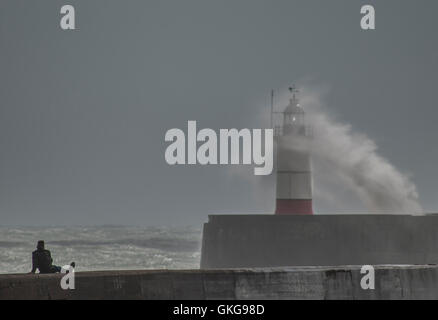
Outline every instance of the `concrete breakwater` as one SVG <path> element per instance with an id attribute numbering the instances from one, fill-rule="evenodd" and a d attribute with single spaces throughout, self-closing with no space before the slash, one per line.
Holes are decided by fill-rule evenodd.
<path id="1" fill-rule="evenodd" d="M 201 269 L 297 266 L 332 266 L 355 265 L 417 265 L 438 264 L 438 215 L 413 216 L 405 215 L 322 215 L 306 216 L 292 215 L 288 216 L 268 215 L 210 215 L 208 223 L 204 224 L 201 263 Z"/>
<path id="2" fill-rule="evenodd" d="M 30 275 L 22 274 L 0 275 L 0 299 L 438 299 L 438 266 L 375 266 L 375 290 L 363 290 L 360 284 L 361 279 L 360 266 L 267 268 L 259 269 L 188 270 L 103 271 L 99 272 L 75 272 L 75 290 L 62 290 L 60 284 L 61 274 L 42 275 Z"/>

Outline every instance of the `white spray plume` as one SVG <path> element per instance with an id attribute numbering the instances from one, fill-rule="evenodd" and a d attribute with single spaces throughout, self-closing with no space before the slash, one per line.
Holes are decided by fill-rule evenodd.
<path id="1" fill-rule="evenodd" d="M 346 211 L 351 209 L 346 199 L 355 194 L 369 213 L 402 214 L 421 214 L 423 210 L 418 202 L 418 195 L 415 186 L 408 177 L 395 168 L 390 162 L 378 154 L 376 144 L 366 135 L 355 132 L 350 125 L 341 123 L 335 120 L 325 112 L 321 101 L 321 90 L 302 88 L 300 95 L 301 104 L 305 109 L 307 122 L 312 127 L 313 137 L 310 141 L 297 138 L 291 138 L 290 145 L 293 149 L 311 152 L 313 166 L 314 198 L 318 204 L 318 198 L 323 201 L 335 203 L 336 210 Z M 287 98 L 283 95 L 276 104 L 284 107 L 287 103 Z"/>

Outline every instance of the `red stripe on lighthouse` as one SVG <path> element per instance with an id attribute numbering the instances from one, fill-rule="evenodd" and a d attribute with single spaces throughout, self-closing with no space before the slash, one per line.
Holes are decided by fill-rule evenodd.
<path id="1" fill-rule="evenodd" d="M 313 211 L 312 200 L 302 199 L 276 199 L 276 209 L 275 214 L 278 215 L 313 215 Z"/>

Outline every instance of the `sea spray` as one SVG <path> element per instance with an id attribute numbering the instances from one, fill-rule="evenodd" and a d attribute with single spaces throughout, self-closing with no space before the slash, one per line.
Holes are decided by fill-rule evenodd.
<path id="1" fill-rule="evenodd" d="M 418 201 L 418 194 L 414 183 L 377 152 L 377 146 L 371 139 L 364 134 L 355 132 L 351 126 L 335 120 L 323 111 L 320 95 L 316 92 L 304 89 L 301 98 L 301 102 L 306 111 L 307 122 L 312 127 L 312 140 L 304 139 L 295 136 L 290 138 L 289 145 L 291 149 L 307 151 L 311 153 L 314 165 L 322 166 L 326 176 L 326 182 L 322 188 L 316 180 L 315 199 L 321 193 L 326 198 L 331 195 L 335 197 L 332 186 L 340 185 L 352 192 L 358 197 L 370 212 L 377 213 L 404 214 L 419 214 L 423 211 Z M 317 167 L 315 171 L 322 171 Z M 319 176 L 314 176 L 315 181 Z"/>

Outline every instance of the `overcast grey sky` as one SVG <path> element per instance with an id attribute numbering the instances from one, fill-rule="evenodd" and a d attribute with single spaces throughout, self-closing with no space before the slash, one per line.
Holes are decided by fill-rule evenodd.
<path id="1" fill-rule="evenodd" d="M 408 173 L 417 186 L 422 206 L 429 212 L 438 211 L 438 171 L 436 82 L 438 70 L 437 22 L 438 2 L 428 0 L 406 1 L 238 0 L 121 1 L 99 0 L 50 1 L 2 0 L 0 4 L 0 225 L 127 224 L 149 225 L 202 224 L 212 213 L 255 213 L 272 212 L 274 207 L 273 178 L 255 178 L 250 168 L 243 175 L 223 167 L 169 167 L 164 160 L 165 143 L 164 134 L 169 128 L 185 128 L 188 120 L 197 120 L 200 127 L 219 128 L 268 127 L 258 115 L 266 103 L 271 88 L 285 88 L 293 81 L 311 78 L 313 83 L 331 88 L 326 97 L 327 107 L 337 118 L 369 136 L 377 143 L 381 154 L 403 172 Z M 366 32 L 359 28 L 361 4 L 375 4 L 377 30 Z M 59 27 L 60 9 L 63 4 L 73 4 L 76 9 L 76 31 L 62 31 Z M 331 211 L 316 199 L 317 211 L 322 214 Z M 268 186 L 261 192 L 255 179 Z"/>

